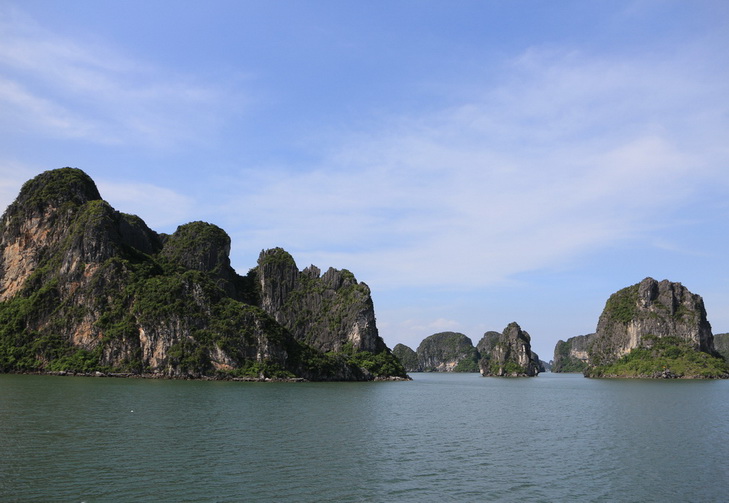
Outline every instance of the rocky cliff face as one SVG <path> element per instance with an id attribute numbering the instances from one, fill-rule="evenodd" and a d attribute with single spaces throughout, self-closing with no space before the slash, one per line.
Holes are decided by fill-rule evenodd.
<path id="1" fill-rule="evenodd" d="M 244 277 L 237 275 L 229 263 L 230 239 L 221 228 L 202 222 L 186 223 L 170 236 L 155 234 L 138 217 L 119 213 L 102 200 L 93 181 L 81 170 L 67 168 L 46 172 L 26 183 L 0 221 L 0 371 L 112 371 L 174 376 L 256 376 L 354 380 L 405 374 L 377 334 L 368 288 L 335 270 L 317 279 L 312 269 L 302 280 L 290 270 L 259 263 L 259 271 Z M 310 312 L 321 316 L 314 322 L 305 323 Z M 317 285 L 304 295 L 301 283 Z M 324 355 L 323 351 L 338 351 L 346 347 L 349 351 Z M 315 331 L 326 325 L 325 336 Z M 293 292 L 298 295 L 295 303 L 288 294 Z"/>
<path id="2" fill-rule="evenodd" d="M 330 269 L 322 275 L 319 269 L 313 265 L 299 272 L 293 257 L 282 249 L 277 248 L 261 252 L 258 262 L 257 274 L 260 284 L 262 307 L 298 339 L 321 351 L 341 351 L 347 347 L 359 351 L 378 353 L 387 350 L 383 340 L 379 337 L 369 287 L 363 283 L 358 283 L 351 271 Z"/>
<path id="3" fill-rule="evenodd" d="M 477 371 L 478 354 L 470 338 L 461 333 L 451 332 L 442 332 L 430 336 L 424 339 L 418 347 L 416 351 L 419 367 L 425 372 L 450 372 L 454 371 L 469 372 Z"/>
<path id="4" fill-rule="evenodd" d="M 715 350 L 723 357 L 725 361 L 729 362 L 729 333 L 724 333 L 720 334 L 714 334 L 714 342 Z"/>
<path id="5" fill-rule="evenodd" d="M 502 340 L 502 335 L 500 332 L 492 331 L 487 331 L 479 341 L 476 346 L 477 349 L 481 357 L 488 356 L 492 353 L 497 344 Z"/>
<path id="6" fill-rule="evenodd" d="M 501 334 L 494 332 L 487 332 L 477 346 L 481 355 L 481 359 L 479 363 L 480 371 L 483 376 L 538 376 L 540 366 L 537 356 L 531 351 L 530 336 L 517 323 L 513 322 L 507 326 Z"/>
<path id="7" fill-rule="evenodd" d="M 588 334 L 572 337 L 565 341 L 559 340 L 555 347 L 552 372 L 558 373 L 565 372 L 582 372 L 587 366 L 589 362 L 589 351 L 590 341 L 594 334 Z"/>
<path id="8" fill-rule="evenodd" d="M 588 341 L 588 364 L 583 373 L 588 377 L 694 378 L 729 378 L 729 367 L 715 350 L 713 337 L 701 297 L 690 292 L 683 285 L 665 280 L 660 282 L 649 277 L 638 284 L 623 289 L 610 296 L 598 322 L 597 331 Z"/>
<path id="9" fill-rule="evenodd" d="M 246 295 L 240 289 L 240 279 L 231 266 L 229 257 L 231 242 L 229 237 L 223 229 L 208 223 L 198 221 L 179 226 L 173 235 L 164 236 L 164 244 L 160 253 L 161 257 L 182 268 L 207 273 L 228 296 L 240 299 Z"/>
<path id="10" fill-rule="evenodd" d="M 714 351 L 711 327 L 707 319 L 703 301 L 700 296 L 692 293 L 683 285 L 665 280 L 659 282 L 651 278 L 647 278 L 639 283 L 621 290 L 610 296 L 599 319 L 595 336 L 590 341 L 589 357 L 591 365 L 601 365 L 613 362 L 633 349 L 639 347 L 643 338 L 647 335 L 658 337 L 676 337 L 685 341 L 696 350 L 710 353 Z"/>

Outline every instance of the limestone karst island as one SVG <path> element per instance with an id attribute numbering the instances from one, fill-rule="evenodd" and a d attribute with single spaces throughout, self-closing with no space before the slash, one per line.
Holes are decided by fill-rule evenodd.
<path id="1" fill-rule="evenodd" d="M 678 283 L 647 278 L 637 284 L 623 289 L 610 296 L 599 319 L 595 333 L 573 337 L 556 343 L 551 372 L 579 372 L 589 377 L 672 378 L 728 378 L 729 334 L 713 336 L 702 298 Z M 393 354 L 399 358 L 408 372 L 480 372 L 483 376 L 532 377 L 549 367 L 531 349 L 531 336 L 515 323 L 511 323 L 501 332 L 487 331 L 475 347 L 466 335 L 453 332 L 438 333 L 425 338 L 415 351 L 400 343 L 393 348 Z"/>
<path id="2" fill-rule="evenodd" d="M 589 377 L 695 378 L 729 378 L 729 371 L 724 357 L 717 349 L 702 297 L 692 293 L 682 284 L 664 280 L 659 282 L 652 278 L 647 278 L 639 283 L 621 290 L 610 296 L 600 317 L 594 334 L 578 336 L 557 343 L 555 349 L 553 371 L 558 372 L 580 371 Z M 716 336 L 717 341 L 724 341 L 727 333 Z"/>
<path id="3" fill-rule="evenodd" d="M 7 208 L 0 223 L 0 372 L 20 372 L 256 380 L 327 380 L 358 381 L 408 378 L 406 372 L 480 372 L 483 376 L 534 377 L 549 367 L 531 349 L 531 336 L 514 322 L 500 332 L 486 332 L 476 346 L 465 334 L 446 332 L 430 335 L 414 350 L 399 343 L 391 352 L 378 333 L 369 287 L 347 270 L 330 269 L 323 273 L 313 265 L 300 271 L 291 255 L 278 247 L 261 252 L 257 265 L 242 277 L 229 265 L 230 237 L 217 226 L 202 222 L 185 223 L 170 235 L 154 232 L 137 216 L 118 212 L 102 199 L 93 180 L 80 169 L 64 168 L 45 172 L 24 184 L 16 200 Z M 713 336 L 702 299 L 678 283 L 648 279 L 609 296 L 595 332 L 556 343 L 552 371 L 580 372 L 589 377 L 698 378 L 729 378 L 729 369 L 720 351 L 729 352 L 729 334 Z"/>
<path id="4" fill-rule="evenodd" d="M 155 233 L 138 217 L 116 211 L 102 199 L 93 180 L 80 169 L 64 168 L 45 172 L 24 184 L 16 200 L 7 209 L 0 224 L 0 372 L 93 373 L 174 377 L 254 379 L 361 380 L 406 378 L 405 370 L 378 335 L 369 287 L 347 270 L 330 269 L 323 274 L 314 265 L 300 272 L 290 254 L 279 248 L 261 252 L 257 265 L 245 276 L 238 275 L 229 264 L 230 239 L 222 229 L 207 223 L 195 222 L 180 226 L 173 235 Z"/>
<path id="5" fill-rule="evenodd" d="M 492 331 L 486 332 L 475 348 L 470 338 L 463 334 L 455 332 L 443 332 L 431 335 L 423 340 L 415 351 L 401 343 L 393 347 L 393 354 L 399 358 L 408 372 L 479 372 L 484 376 L 513 377 L 532 377 L 545 370 L 545 365 L 531 349 L 530 336 L 514 321 L 508 325 L 501 333 Z"/>

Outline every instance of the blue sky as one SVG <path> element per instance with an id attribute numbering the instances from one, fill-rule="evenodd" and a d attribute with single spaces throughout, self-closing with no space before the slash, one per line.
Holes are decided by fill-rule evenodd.
<path id="1" fill-rule="evenodd" d="M 476 343 L 486 330 L 499 330 L 514 320 L 531 334 L 534 349 L 548 361 L 558 340 L 593 331 L 608 295 L 648 276 L 680 282 L 703 297 L 715 334 L 729 330 L 729 4 L 724 1 L 310 1 L 22 1 L 0 1 L 0 206 L 10 204 L 24 181 L 45 170 L 66 166 L 80 167 L 95 179 L 104 198 L 120 211 L 140 215 L 155 231 L 171 233 L 180 224 L 199 219 L 217 224 L 231 234 L 231 262 L 241 275 L 255 265 L 260 250 L 281 245 L 293 255 L 299 266 L 348 268 L 371 288 L 381 335 L 390 347 L 402 342 L 414 348 L 427 336 L 445 329 L 465 333 Z"/>

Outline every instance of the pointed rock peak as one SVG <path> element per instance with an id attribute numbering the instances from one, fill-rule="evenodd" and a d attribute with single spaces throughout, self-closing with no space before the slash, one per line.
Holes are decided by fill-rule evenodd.
<path id="1" fill-rule="evenodd" d="M 638 284 L 638 295 L 639 299 L 642 299 L 644 303 L 654 300 L 658 297 L 659 287 L 659 283 L 654 279 L 650 277 L 647 277 Z"/>
<path id="2" fill-rule="evenodd" d="M 503 331 L 503 335 L 508 338 L 518 338 L 525 339 L 530 342 L 530 337 L 528 333 L 524 332 L 521 328 L 517 322 L 511 322 Z"/>
<path id="3" fill-rule="evenodd" d="M 492 332 L 487 332 L 479 343 L 479 348 L 482 358 L 479 363 L 480 371 L 483 376 L 537 376 L 540 370 L 537 356 L 531 351 L 530 336 L 516 322 L 512 322 L 503 330 L 503 334 Z"/>
<path id="4" fill-rule="evenodd" d="M 321 269 L 316 266 L 312 264 L 301 272 L 302 275 L 307 277 L 309 278 L 316 279 L 320 278 L 321 274 Z"/>
<path id="5" fill-rule="evenodd" d="M 353 273 L 346 269 L 339 270 L 331 267 L 321 276 L 322 281 L 328 288 L 337 289 L 347 286 L 357 285 L 358 283 Z"/>

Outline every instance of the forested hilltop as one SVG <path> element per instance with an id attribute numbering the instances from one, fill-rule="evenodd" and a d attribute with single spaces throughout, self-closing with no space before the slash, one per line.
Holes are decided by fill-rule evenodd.
<path id="1" fill-rule="evenodd" d="M 242 277 L 229 265 L 230 238 L 220 227 L 200 221 L 181 225 L 172 236 L 154 232 L 137 216 L 120 213 L 102 199 L 93 180 L 80 169 L 64 168 L 45 172 L 24 184 L 16 200 L 7 209 L 0 223 L 0 372 L 120 373 L 171 377 L 252 378 L 299 378 L 313 380 L 364 380 L 406 377 L 405 370 L 378 335 L 369 287 L 347 270 L 330 269 L 322 275 L 314 265 L 300 272 L 292 256 L 279 247 L 261 252 L 257 265 Z"/>

